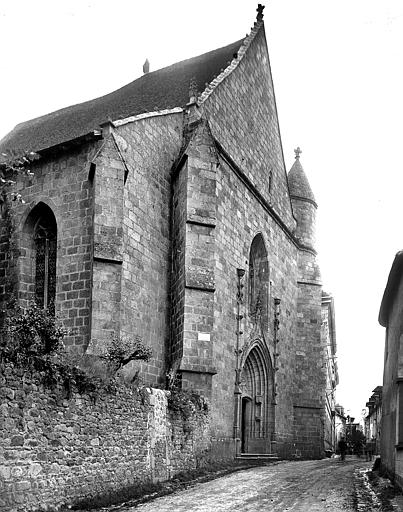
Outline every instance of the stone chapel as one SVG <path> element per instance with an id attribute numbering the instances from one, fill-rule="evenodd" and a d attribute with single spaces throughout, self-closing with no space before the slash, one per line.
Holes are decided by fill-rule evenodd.
<path id="1" fill-rule="evenodd" d="M 259 5 L 256 21 L 248 36 L 227 46 L 146 74 L 113 93 L 17 125 L 0 143 L 1 153 L 37 152 L 40 157 L 32 166 L 33 176 L 23 176 L 17 185 L 26 203 L 13 206 L 15 230 L 9 240 L 2 225 L 0 252 L 0 307 L 4 310 L 13 296 L 24 307 L 34 301 L 45 308 L 52 308 L 70 333 L 65 342 L 74 350 L 97 352 L 110 337 L 139 335 L 153 351 L 151 362 L 141 364 L 141 377 L 147 386 L 164 386 L 168 374 L 176 373 L 182 388 L 194 388 L 210 399 L 213 448 L 224 457 L 242 453 L 276 454 L 281 457 L 319 457 L 323 455 L 326 384 L 325 346 L 321 337 L 321 279 L 315 251 L 315 220 L 317 204 L 301 163 L 299 148 L 288 176 L 285 167 L 263 19 L 263 7 Z"/>

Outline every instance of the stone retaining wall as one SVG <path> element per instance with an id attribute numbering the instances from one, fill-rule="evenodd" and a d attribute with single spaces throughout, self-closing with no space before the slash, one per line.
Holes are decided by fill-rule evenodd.
<path id="1" fill-rule="evenodd" d="M 167 391 L 148 388 L 139 391 L 121 386 L 115 394 L 101 394 L 95 397 L 75 394 L 68 400 L 61 390 L 49 392 L 28 376 L 7 370 L 0 378 L 0 511 L 32 511 L 41 508 L 57 508 L 65 504 L 71 504 L 79 500 L 142 482 L 164 480 L 185 469 L 192 469 L 205 463 L 209 458 L 211 451 L 211 441 L 209 435 L 209 421 L 206 416 L 200 415 L 185 421 L 180 417 L 173 418 L 167 407 Z"/>

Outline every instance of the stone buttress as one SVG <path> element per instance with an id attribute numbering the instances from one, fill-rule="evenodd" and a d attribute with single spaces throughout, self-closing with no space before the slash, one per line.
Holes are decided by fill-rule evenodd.
<path id="1" fill-rule="evenodd" d="M 171 366 L 180 376 L 183 388 L 190 387 L 210 396 L 212 377 L 216 372 L 213 363 L 213 336 L 215 277 L 214 271 L 215 263 L 216 191 L 216 168 L 218 163 L 213 142 L 207 123 L 203 121 L 197 123 L 176 172 L 173 187 L 173 271 L 172 294 L 172 331 Z"/>

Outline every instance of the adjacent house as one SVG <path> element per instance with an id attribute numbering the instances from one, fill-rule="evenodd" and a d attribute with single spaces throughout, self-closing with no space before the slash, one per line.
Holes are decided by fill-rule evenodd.
<path id="1" fill-rule="evenodd" d="M 369 412 L 365 418 L 365 435 L 367 443 L 372 443 L 372 448 L 375 454 L 380 454 L 380 445 L 382 426 L 382 386 L 377 386 L 373 391 L 373 393 L 366 404 Z"/>
<path id="2" fill-rule="evenodd" d="M 324 444 L 326 453 L 330 454 L 336 451 L 337 447 L 336 426 L 336 388 L 339 382 L 338 368 L 336 357 L 337 348 L 336 341 L 336 334 L 334 300 L 332 296 L 322 291 L 322 336 L 323 342 L 326 348 L 326 376 L 325 427 L 325 435 Z"/>
<path id="3" fill-rule="evenodd" d="M 340 441 L 342 437 L 346 438 L 346 426 L 347 418 L 345 415 L 344 407 L 339 404 L 335 404 L 335 430 L 336 448 L 339 441 Z"/>
<path id="4" fill-rule="evenodd" d="M 382 300 L 379 315 L 379 323 L 386 328 L 384 366 L 382 393 L 382 426 L 380 438 L 380 446 L 381 462 L 384 469 L 403 488 L 403 337 L 403 317 L 402 313 L 403 307 L 403 251 L 399 251 L 396 255 L 391 268 Z"/>

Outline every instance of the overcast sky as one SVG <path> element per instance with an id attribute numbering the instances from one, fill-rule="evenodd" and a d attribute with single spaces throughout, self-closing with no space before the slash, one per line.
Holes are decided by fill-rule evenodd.
<path id="1" fill-rule="evenodd" d="M 403 1 L 397 0 L 269 0 L 264 13 L 265 23 L 287 170 L 292 166 L 295 146 L 302 149 L 301 162 L 309 179 L 319 207 L 317 232 L 319 256 L 324 287 L 335 298 L 339 375 L 338 401 L 358 419 L 374 387 L 382 384 L 384 333 L 377 320 L 380 303 L 394 254 L 403 247 L 403 213 L 400 205 L 403 188 L 401 165 L 403 106 Z M 134 0 L 0 0 L 1 93 L 0 98 L 0 139 L 18 123 L 69 105 L 91 99 L 119 88 L 142 75 L 142 64 L 147 56 L 153 70 L 230 43 L 246 35 L 255 20 L 257 2 L 249 0 L 205 0 L 198 2 L 171 0 L 140 1 Z"/>

